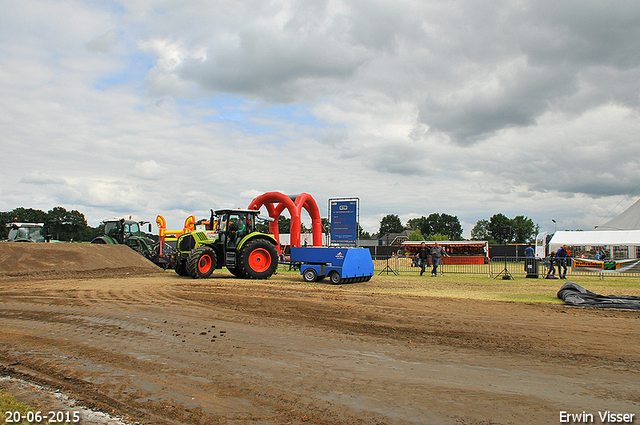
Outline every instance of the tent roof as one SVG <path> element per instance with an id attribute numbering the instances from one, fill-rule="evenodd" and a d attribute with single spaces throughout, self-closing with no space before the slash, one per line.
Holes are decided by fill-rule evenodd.
<path id="1" fill-rule="evenodd" d="M 601 225 L 596 227 L 596 231 L 626 230 L 640 230 L 640 199 L 626 210 L 616 217 Z"/>
<path id="2" fill-rule="evenodd" d="M 561 245 L 576 246 L 589 246 L 612 245 L 640 245 L 640 230 L 605 231 L 602 230 L 598 231 L 556 231 L 549 243 L 549 250 L 557 250 Z"/>

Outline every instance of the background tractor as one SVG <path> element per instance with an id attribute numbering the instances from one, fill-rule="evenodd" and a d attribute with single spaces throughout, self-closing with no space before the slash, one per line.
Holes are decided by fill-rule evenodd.
<path id="1" fill-rule="evenodd" d="M 256 231 L 256 220 L 273 220 L 268 218 L 260 217 L 258 210 L 226 209 L 211 211 L 211 217 L 207 226 L 207 230 L 190 232 L 182 235 L 178 238 L 175 259 L 175 272 L 182 276 L 190 276 L 194 278 L 208 278 L 214 270 L 226 267 L 234 276 L 250 279 L 267 279 L 274 273 L 278 265 L 277 242 L 274 236 Z"/>
<path id="2" fill-rule="evenodd" d="M 148 223 L 148 232 L 151 233 L 151 224 L 143 221 L 137 222 L 133 220 L 121 219 L 103 220 L 104 228 L 104 234 L 93 239 L 91 243 L 102 244 L 122 244 L 130 247 L 144 256 L 155 264 L 164 269 L 172 267 L 172 259 L 170 255 L 164 254 L 160 254 L 160 248 L 159 243 L 148 234 L 142 231 L 142 226 Z"/>
<path id="3" fill-rule="evenodd" d="M 19 242 L 49 242 L 50 238 L 48 227 L 43 223 L 24 223 L 14 222 L 12 223 L 7 223 L 5 227 L 9 228 L 8 241 Z"/>

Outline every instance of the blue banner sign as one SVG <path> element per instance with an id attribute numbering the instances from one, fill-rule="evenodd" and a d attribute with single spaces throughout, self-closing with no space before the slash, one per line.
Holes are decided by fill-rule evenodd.
<path id="1" fill-rule="evenodd" d="M 331 244 L 356 244 L 357 236 L 357 201 L 353 200 L 348 201 L 331 201 L 330 209 L 331 223 Z"/>

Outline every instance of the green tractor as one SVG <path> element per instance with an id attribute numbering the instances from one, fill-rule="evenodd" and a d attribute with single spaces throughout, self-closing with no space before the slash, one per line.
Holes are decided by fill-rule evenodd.
<path id="1" fill-rule="evenodd" d="M 178 238 L 174 267 L 177 274 L 194 278 L 208 278 L 214 270 L 225 267 L 235 276 L 248 279 L 267 279 L 274 273 L 278 265 L 277 242 L 274 236 L 256 231 L 256 220 L 273 220 L 258 216 L 260 211 L 254 210 L 230 209 L 221 209 L 211 213 L 211 217 L 206 230 L 183 234 Z"/>
<path id="2" fill-rule="evenodd" d="M 160 267 L 164 269 L 172 267 L 172 261 L 170 257 L 159 255 L 158 243 L 146 233 L 142 231 L 142 226 L 148 223 L 148 232 L 151 233 L 151 224 L 143 221 L 137 222 L 133 220 L 121 219 L 112 219 L 103 221 L 104 227 L 104 234 L 93 239 L 90 243 L 101 244 L 120 244 L 128 246 L 148 259 Z"/>
<path id="3" fill-rule="evenodd" d="M 48 235 L 49 229 L 47 225 L 43 223 L 25 223 L 13 222 L 5 224 L 8 229 L 9 227 L 8 241 L 19 242 L 49 242 L 52 236 Z"/>

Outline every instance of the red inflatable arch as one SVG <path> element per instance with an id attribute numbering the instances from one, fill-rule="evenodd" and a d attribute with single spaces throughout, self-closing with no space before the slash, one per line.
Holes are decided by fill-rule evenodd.
<path id="1" fill-rule="evenodd" d="M 306 209 L 312 220 L 312 230 L 313 246 L 322 246 L 322 228 L 321 219 L 318 207 L 313 197 L 306 192 L 296 196 L 289 196 L 279 192 L 268 192 L 257 197 L 250 203 L 249 208 L 259 210 L 262 206 L 266 207 L 270 217 L 275 220 L 269 224 L 270 232 L 274 234 L 277 240 L 279 241 L 278 219 L 284 208 L 287 208 L 291 216 L 291 229 L 290 234 L 291 242 L 291 246 L 300 247 L 301 227 L 301 212 L 302 208 Z"/>

